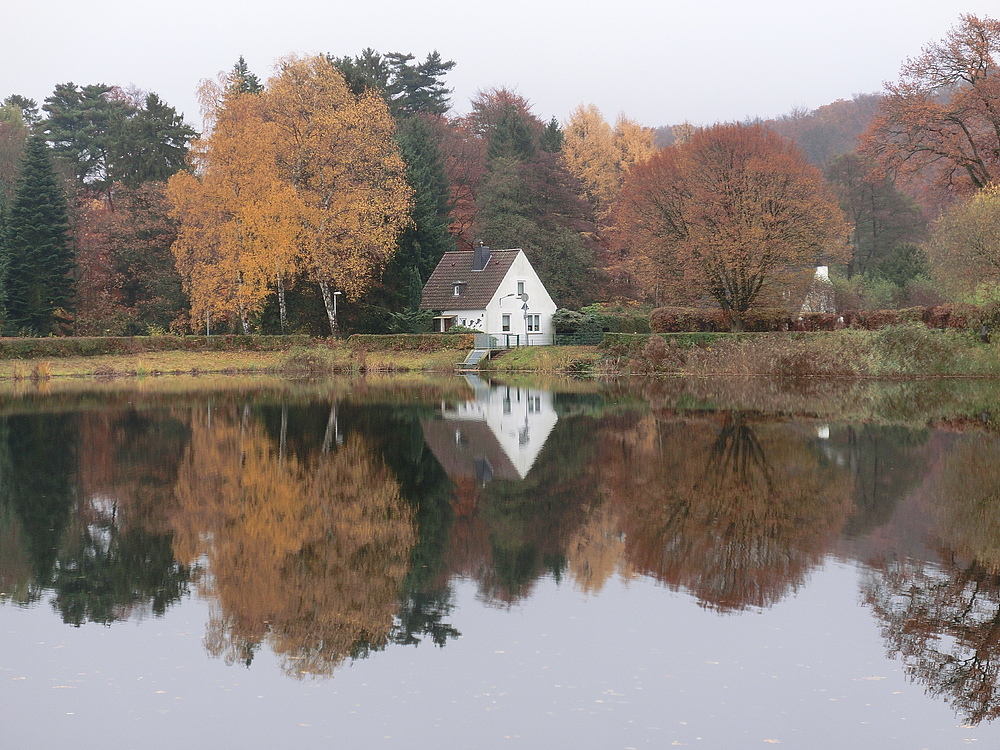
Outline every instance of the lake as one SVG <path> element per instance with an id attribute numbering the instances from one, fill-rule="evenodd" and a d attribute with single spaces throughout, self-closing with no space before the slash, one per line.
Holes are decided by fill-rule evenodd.
<path id="1" fill-rule="evenodd" d="M 0 394 L 0 699 L 5 718 L 0 747 L 189 748 L 287 746 L 314 748 L 668 747 L 951 748 L 1000 743 L 1000 424 L 990 408 L 1000 401 L 1000 385 L 988 382 L 572 381 L 492 383 L 474 378 L 412 378 L 299 382 L 202 379 L 8 386 Z"/>

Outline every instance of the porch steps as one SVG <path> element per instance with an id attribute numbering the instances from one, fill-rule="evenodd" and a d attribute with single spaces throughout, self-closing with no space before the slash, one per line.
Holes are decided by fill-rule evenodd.
<path id="1" fill-rule="evenodd" d="M 490 349 L 482 349 L 478 348 L 470 351 L 465 360 L 457 365 L 456 369 L 463 371 L 470 370 L 478 370 L 480 363 L 483 359 L 488 358 L 490 354 Z"/>

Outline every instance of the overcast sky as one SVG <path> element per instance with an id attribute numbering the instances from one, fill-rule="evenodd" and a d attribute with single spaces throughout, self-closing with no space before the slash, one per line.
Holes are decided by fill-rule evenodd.
<path id="1" fill-rule="evenodd" d="M 6 2 L 2 12 L 4 41 L 0 46 L 0 98 L 16 92 L 42 101 L 59 82 L 131 85 L 156 92 L 197 127 L 202 124 L 194 93 L 199 81 L 231 66 L 242 53 L 253 71 L 266 79 L 276 58 L 290 53 L 352 55 L 369 46 L 379 51 L 413 52 L 420 59 L 433 48 L 457 63 L 448 77 L 455 111 L 464 112 L 477 89 L 507 85 L 531 101 L 539 117 L 564 120 L 578 103 L 595 103 L 610 121 L 620 112 L 655 127 L 689 120 L 696 124 L 780 115 L 798 106 L 810 109 L 854 94 L 881 90 L 883 81 L 896 79 L 902 61 L 945 34 L 961 13 L 1000 16 L 997 0 L 837 0 L 818 3 L 807 0 L 618 0 L 614 3 L 589 0 L 370 0 L 364 1 L 294 0 L 266 3 L 255 0 L 175 0 L 165 4 L 130 0 L 105 0 L 101 3 L 57 0 L 50 2 Z"/>

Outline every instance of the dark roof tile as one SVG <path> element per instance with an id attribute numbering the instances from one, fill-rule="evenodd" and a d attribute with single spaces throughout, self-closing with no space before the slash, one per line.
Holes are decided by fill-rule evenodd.
<path id="1" fill-rule="evenodd" d="M 445 253 L 424 287 L 420 309 L 429 310 L 440 310 L 451 309 L 474 310 L 484 309 L 494 295 L 513 263 L 520 249 L 492 251 L 486 267 L 480 271 L 472 271 L 474 251 L 454 251 Z M 464 287 L 460 296 L 455 296 L 453 292 L 455 282 L 464 282 Z"/>

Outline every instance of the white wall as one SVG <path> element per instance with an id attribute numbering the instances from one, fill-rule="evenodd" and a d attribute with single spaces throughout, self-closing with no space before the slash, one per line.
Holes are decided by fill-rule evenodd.
<path id="1" fill-rule="evenodd" d="M 556 306 L 522 251 L 518 253 L 515 260 L 486 310 L 487 332 L 494 335 L 502 332 L 502 316 L 509 313 L 511 317 L 511 334 L 521 334 L 521 343 L 527 342 L 533 345 L 551 344 L 554 330 L 552 323 L 552 316 L 556 310 Z M 540 331 L 527 333 L 526 328 L 524 301 L 516 296 L 518 291 L 518 282 L 524 282 L 524 291 L 527 296 L 527 314 L 539 316 Z"/>

